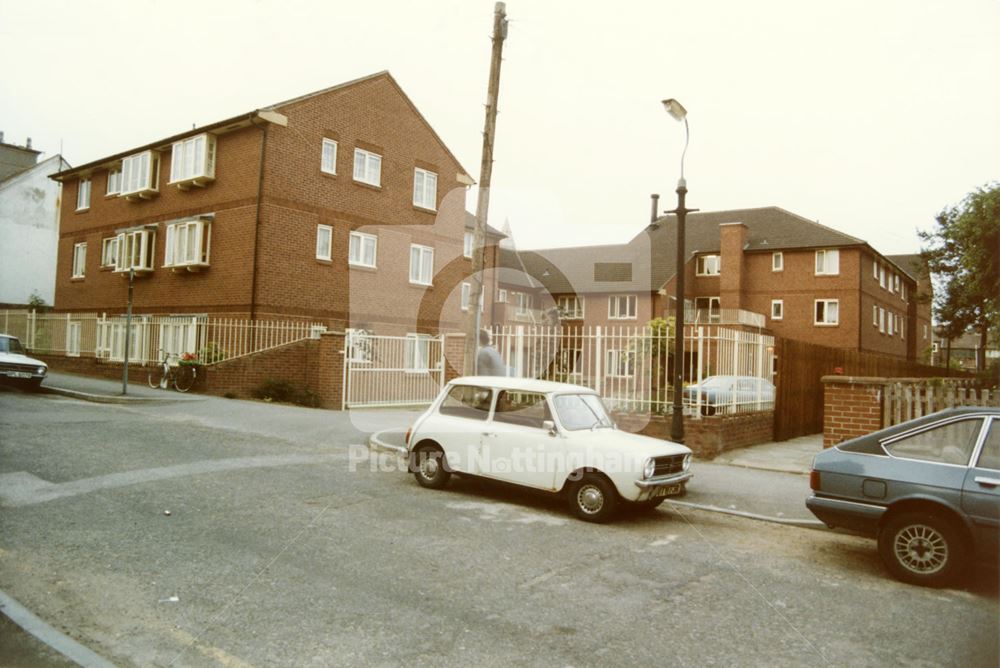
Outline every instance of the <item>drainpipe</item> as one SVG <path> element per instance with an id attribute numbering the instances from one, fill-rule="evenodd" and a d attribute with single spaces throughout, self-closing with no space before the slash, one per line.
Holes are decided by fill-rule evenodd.
<path id="1" fill-rule="evenodd" d="M 256 309 L 256 294 L 258 269 L 259 241 L 261 218 L 262 198 L 264 182 L 264 172 L 267 140 L 269 123 L 265 122 L 262 128 L 259 164 L 259 174 L 256 201 L 254 240 L 250 303 L 250 320 L 255 319 Z M 257 126 L 256 119 L 256 111 L 250 115 L 251 124 Z"/>

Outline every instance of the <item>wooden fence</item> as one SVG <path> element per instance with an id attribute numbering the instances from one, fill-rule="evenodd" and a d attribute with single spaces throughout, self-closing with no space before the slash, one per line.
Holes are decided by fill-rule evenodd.
<path id="1" fill-rule="evenodd" d="M 823 432 L 823 384 L 821 379 L 824 375 L 841 374 L 852 376 L 881 377 L 888 378 L 971 377 L 966 373 L 892 357 L 828 347 L 796 340 L 780 338 L 776 342 L 776 392 L 774 438 L 778 441 Z"/>
<path id="2" fill-rule="evenodd" d="M 888 427 L 944 409 L 959 406 L 987 406 L 1000 407 L 1000 390 L 981 389 L 963 386 L 963 382 L 930 382 L 909 379 L 905 381 L 887 384 L 883 391 L 882 427 Z"/>

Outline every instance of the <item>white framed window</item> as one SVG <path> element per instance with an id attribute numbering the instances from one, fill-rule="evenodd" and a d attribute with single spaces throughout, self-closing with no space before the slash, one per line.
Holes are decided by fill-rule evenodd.
<path id="1" fill-rule="evenodd" d="M 873 305 L 873 326 L 877 328 L 879 323 L 879 308 L 877 305 Z"/>
<path id="2" fill-rule="evenodd" d="M 431 339 L 430 335 L 424 334 L 408 333 L 405 340 L 404 357 L 404 368 L 406 372 L 411 373 L 427 372 L 429 369 L 430 343 Z"/>
<path id="3" fill-rule="evenodd" d="M 425 209 L 436 210 L 437 174 L 420 168 L 414 168 L 413 203 L 414 205 Z"/>
<path id="4" fill-rule="evenodd" d="M 877 281 L 879 278 L 879 263 L 877 259 L 873 259 L 873 278 Z"/>
<path id="5" fill-rule="evenodd" d="M 571 295 L 564 295 L 557 298 L 557 309 L 560 320 L 579 319 L 584 319 L 584 301 L 582 297 Z"/>
<path id="6" fill-rule="evenodd" d="M 906 336 L 905 337 L 906 327 L 906 319 L 902 317 L 900 319 L 900 335 L 901 339 L 905 340 Z"/>
<path id="7" fill-rule="evenodd" d="M 377 258 L 377 238 L 375 235 L 358 232 L 351 232 L 349 239 L 349 264 L 356 266 L 371 268 L 376 268 Z"/>
<path id="8" fill-rule="evenodd" d="M 696 318 L 701 322 L 705 322 L 706 317 L 708 322 L 721 322 L 721 304 L 720 297 L 695 297 Z"/>
<path id="9" fill-rule="evenodd" d="M 815 252 L 815 275 L 839 275 L 839 250 L 820 250 Z"/>
<path id="10" fill-rule="evenodd" d="M 74 245 L 72 267 L 72 278 L 81 278 L 85 277 L 86 261 L 87 243 L 78 243 Z"/>
<path id="11" fill-rule="evenodd" d="M 815 300 L 815 325 L 823 325 L 830 326 L 839 324 L 839 300 L 835 299 Z"/>
<path id="12" fill-rule="evenodd" d="M 887 336 L 893 336 L 894 332 L 895 320 L 895 314 L 891 312 L 887 311 Z"/>
<path id="13" fill-rule="evenodd" d="M 164 267 L 200 267 L 209 265 L 210 249 L 211 223 L 200 219 L 179 221 L 167 224 L 165 246 Z"/>
<path id="14" fill-rule="evenodd" d="M 430 247 L 415 244 L 411 244 L 410 249 L 410 263 L 409 280 L 411 284 L 432 286 L 434 257 L 434 249 Z"/>
<path id="15" fill-rule="evenodd" d="M 636 319 L 637 299 L 636 295 L 615 295 L 609 297 L 609 302 L 608 319 Z"/>
<path id="16" fill-rule="evenodd" d="M 90 206 L 91 190 L 91 185 L 92 183 L 90 178 L 84 178 L 79 181 L 77 194 L 76 211 L 88 210 Z"/>
<path id="17" fill-rule="evenodd" d="M 771 300 L 771 320 L 783 320 L 783 300 Z"/>
<path id="18" fill-rule="evenodd" d="M 336 171 L 337 150 L 338 146 L 337 141 L 327 138 L 322 139 L 321 168 L 322 172 L 335 175 Z"/>
<path id="19" fill-rule="evenodd" d="M 117 264 L 119 238 L 116 236 L 115 237 L 103 238 L 102 243 L 101 260 L 100 267 L 113 267 Z"/>
<path id="20" fill-rule="evenodd" d="M 578 349 L 562 348 L 559 350 L 558 363 L 558 368 L 560 372 L 572 376 L 576 376 L 582 374 L 582 350 Z"/>
<path id="21" fill-rule="evenodd" d="M 905 282 L 904 281 L 901 285 L 901 291 L 900 289 L 901 298 L 904 302 L 907 301 L 907 287 Z"/>
<path id="22" fill-rule="evenodd" d="M 184 354 L 194 354 L 198 351 L 199 325 L 197 318 L 170 318 L 163 321 L 159 327 L 159 347 L 163 350 L 164 354 L 170 357 L 172 363 L 176 364 Z"/>
<path id="23" fill-rule="evenodd" d="M 925 323 L 923 326 L 923 338 L 925 341 L 928 337 L 928 325 Z"/>
<path id="24" fill-rule="evenodd" d="M 498 289 L 498 297 L 497 301 L 500 303 L 507 303 L 507 290 L 502 288 Z"/>
<path id="25" fill-rule="evenodd" d="M 81 321 L 68 321 L 66 333 L 66 355 L 70 357 L 80 357 L 81 328 Z"/>
<path id="26" fill-rule="evenodd" d="M 348 361 L 356 363 L 370 363 L 372 360 L 372 354 L 373 340 L 366 329 L 348 328 L 345 330 L 346 346 L 348 353 Z"/>
<path id="27" fill-rule="evenodd" d="M 381 164 L 381 156 L 376 154 L 356 147 L 354 155 L 354 163 L 353 176 L 354 180 L 374 186 L 380 186 Z"/>
<path id="28" fill-rule="evenodd" d="M 328 261 L 332 259 L 332 238 L 333 228 L 329 225 L 317 225 L 316 250 L 316 259 Z"/>
<path id="29" fill-rule="evenodd" d="M 205 133 L 174 142 L 172 148 L 170 183 L 183 189 L 186 185 L 202 185 L 208 181 L 214 180 L 215 170 L 216 139 L 214 135 Z"/>
<path id="30" fill-rule="evenodd" d="M 121 191 L 122 172 L 120 167 L 109 169 L 107 176 L 107 180 L 106 195 L 111 196 L 118 195 Z"/>
<path id="31" fill-rule="evenodd" d="M 605 375 L 611 377 L 631 377 L 634 375 L 635 363 L 635 351 L 627 351 L 610 349 L 606 351 L 606 359 Z"/>
<path id="32" fill-rule="evenodd" d="M 142 198 L 150 196 L 158 191 L 159 167 L 159 153 L 152 151 L 146 151 L 135 155 L 124 158 L 122 162 L 121 195 L 127 198 Z"/>
<path id="33" fill-rule="evenodd" d="M 464 233 L 463 244 L 463 256 L 466 258 L 472 258 L 473 253 L 474 233 L 467 231 Z"/>
<path id="34" fill-rule="evenodd" d="M 901 278 L 899 274 L 893 274 L 893 293 L 901 293 Z"/>
<path id="35" fill-rule="evenodd" d="M 887 274 L 884 266 L 880 264 L 879 271 L 879 281 L 880 285 L 883 289 L 887 289 Z"/>
<path id="36" fill-rule="evenodd" d="M 703 255 L 697 257 L 696 264 L 696 274 L 700 276 L 714 276 L 720 274 L 721 266 L 721 257 L 718 255 Z"/>
<path id="37" fill-rule="evenodd" d="M 152 271 L 155 242 L 155 233 L 151 230 L 143 229 L 118 233 L 117 254 L 115 272 L 126 272 L 133 270 L 140 272 Z"/>
<path id="38" fill-rule="evenodd" d="M 783 271 L 783 252 L 778 251 L 772 253 L 772 272 L 778 272 Z"/>
<path id="39" fill-rule="evenodd" d="M 886 314 L 885 309 L 880 307 L 879 310 L 879 329 L 880 333 L 885 333 L 886 329 L 886 324 L 885 322 L 886 318 Z"/>
<path id="40" fill-rule="evenodd" d="M 464 282 L 461 285 L 461 309 L 464 311 L 468 311 L 471 303 L 471 284 Z M 479 305 L 479 311 L 483 313 L 485 300 L 485 287 L 482 287 Z"/>
<path id="41" fill-rule="evenodd" d="M 517 315 L 524 315 L 529 313 L 533 303 L 533 297 L 531 294 L 520 292 L 513 293 L 515 297 L 516 311 L 515 311 Z"/>
<path id="42" fill-rule="evenodd" d="M 124 357 L 125 334 L 126 330 L 124 318 L 116 318 L 97 322 L 97 356 L 103 358 L 114 361 L 122 361 Z M 130 359 L 141 360 L 148 358 L 149 335 L 150 324 L 146 316 L 133 317 L 130 333 Z"/>

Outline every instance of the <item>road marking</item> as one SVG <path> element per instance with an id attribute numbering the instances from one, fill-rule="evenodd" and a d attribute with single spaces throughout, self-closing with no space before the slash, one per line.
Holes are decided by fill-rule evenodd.
<path id="1" fill-rule="evenodd" d="M 60 632 L 42 620 L 4 592 L 0 591 L 0 610 L 25 631 L 64 656 L 85 668 L 115 668 L 113 664 L 86 647 Z"/>
<path id="2" fill-rule="evenodd" d="M 446 503 L 447 507 L 456 510 L 465 510 L 479 513 L 478 519 L 487 521 L 523 524 L 532 524 L 539 523 L 548 526 L 562 526 L 568 523 L 567 519 L 524 510 L 510 504 L 468 501 Z M 510 513 L 517 514 L 513 517 L 509 517 Z"/>
<path id="3" fill-rule="evenodd" d="M 194 475 L 252 469 L 346 461 L 346 455 L 340 454 L 332 455 L 286 455 L 207 460 L 156 468 L 129 471 L 62 483 L 51 483 L 26 472 L 0 474 L 0 505 L 8 507 L 21 507 L 103 490 Z"/>

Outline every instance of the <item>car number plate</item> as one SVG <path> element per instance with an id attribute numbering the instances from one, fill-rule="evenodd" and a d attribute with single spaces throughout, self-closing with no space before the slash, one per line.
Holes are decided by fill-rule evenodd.
<path id="1" fill-rule="evenodd" d="M 13 378 L 31 378 L 32 374 L 29 372 L 7 372 L 7 376 Z"/>
<path id="2" fill-rule="evenodd" d="M 680 493 L 683 485 L 677 484 L 657 488 L 651 498 L 658 498 L 668 496 L 676 495 Z"/>

